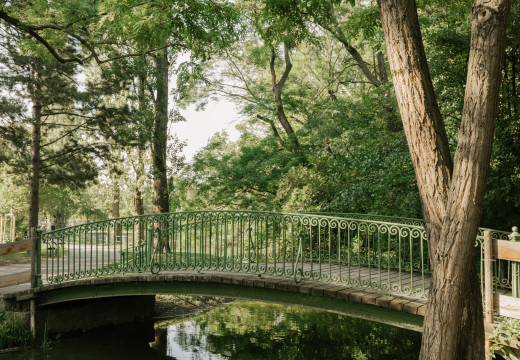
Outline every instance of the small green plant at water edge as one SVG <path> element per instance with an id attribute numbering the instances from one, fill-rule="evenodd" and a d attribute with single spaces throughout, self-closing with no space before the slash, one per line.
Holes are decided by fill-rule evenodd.
<path id="1" fill-rule="evenodd" d="M 29 329 L 27 329 L 23 316 L 21 314 L 8 312 L 0 312 L 0 349 L 3 349 L 27 345 L 31 339 L 31 333 Z"/>
<path id="2" fill-rule="evenodd" d="M 508 319 L 496 324 L 493 333 L 490 338 L 492 342 L 490 350 L 495 359 L 497 353 L 507 359 L 516 360 L 520 360 L 520 349 L 509 346 L 510 345 L 519 344 L 520 334 L 520 321 L 515 319 Z"/>

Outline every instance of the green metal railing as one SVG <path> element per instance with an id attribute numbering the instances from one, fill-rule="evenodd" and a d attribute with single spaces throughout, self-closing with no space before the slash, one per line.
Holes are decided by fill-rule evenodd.
<path id="1" fill-rule="evenodd" d="M 414 225 L 423 227 L 424 223 L 423 219 L 400 217 L 379 215 L 348 213 L 319 213 L 323 215 L 323 214 L 345 218 L 381 221 L 391 223 Z M 483 253 L 484 231 L 489 229 L 492 233 L 492 239 L 509 240 L 509 233 L 504 231 L 495 230 L 486 228 L 478 228 L 477 236 L 475 244 L 475 251 L 476 265 L 481 281 L 481 289 L 483 294 L 483 280 L 484 276 L 483 271 L 484 267 L 483 266 L 484 257 Z M 509 260 L 496 259 L 494 262 L 493 277 L 495 288 L 512 289 L 513 280 L 512 264 Z"/>
<path id="2" fill-rule="evenodd" d="M 42 249 L 41 258 L 42 274 L 46 283 L 56 283 L 75 279 L 128 273 L 172 271 L 212 271 L 242 273 L 290 278 L 297 281 L 312 280 L 342 284 L 357 288 L 422 298 L 427 298 L 430 270 L 426 237 L 421 220 L 353 214 L 294 214 L 248 211 L 196 211 L 150 215 L 113 219 L 78 225 L 41 234 Z M 510 277 L 496 279 L 501 286 L 510 286 Z M 481 250 L 482 240 L 476 239 L 477 252 Z M 494 232 L 494 237 L 503 238 L 503 232 Z"/>

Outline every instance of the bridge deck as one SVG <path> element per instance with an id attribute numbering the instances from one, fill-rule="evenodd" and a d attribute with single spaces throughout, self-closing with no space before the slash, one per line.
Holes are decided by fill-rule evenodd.
<path id="1" fill-rule="evenodd" d="M 266 288 L 339 299 L 358 303 L 369 304 L 413 314 L 424 316 L 426 308 L 426 299 L 403 295 L 391 288 L 386 290 L 385 293 L 371 290 L 367 288 L 354 287 L 340 283 L 306 280 L 297 283 L 292 278 L 268 276 L 249 273 L 237 273 L 210 271 L 163 271 L 156 275 L 148 273 L 108 276 L 78 279 L 49 285 L 45 280 L 43 287 L 31 290 L 28 284 L 0 288 L 0 300 L 25 300 L 36 294 L 63 288 L 70 288 L 78 286 L 89 286 L 102 284 L 131 283 L 150 282 L 158 281 L 214 283 L 219 284 L 231 284 L 249 287 Z M 359 280 L 381 281 L 381 274 L 368 267 L 348 267 L 335 265 L 330 267 L 328 265 L 321 268 L 322 272 L 328 271 L 332 274 L 339 274 Z M 424 287 L 428 290 L 430 283 L 430 277 L 416 274 L 412 278 L 409 272 L 405 273 L 393 270 L 385 270 L 383 280 L 391 279 L 391 283 L 399 283 L 401 287 L 411 286 L 411 280 L 418 283 L 425 281 Z M 23 270 L 31 265 L 21 266 L 10 266 L 11 271 Z M 311 264 L 305 264 L 304 271 L 311 271 Z M 6 267 L 0 267 L 0 274 L 7 271 Z M 502 288 L 498 293 L 506 293 L 511 292 Z M 318 270 L 317 265 L 313 263 L 314 271 Z M 283 263 L 278 263 L 276 267 L 283 267 Z M 287 267 L 292 266 L 291 262 L 286 264 Z"/>
<path id="2" fill-rule="evenodd" d="M 66 281 L 62 283 L 50 284 L 44 279 L 44 287 L 31 291 L 29 284 L 25 284 L 0 288 L 0 298 L 7 299 L 26 299 L 30 294 L 57 289 L 96 284 L 102 283 L 168 281 L 211 282 L 255 287 L 268 288 L 340 299 L 354 302 L 374 305 L 424 316 L 426 299 L 403 296 L 390 288 L 384 293 L 338 283 L 321 281 L 305 280 L 298 282 L 286 277 L 277 277 L 252 273 L 234 273 L 210 271 L 162 271 L 157 275 L 146 273 L 97 277 Z M 353 279 L 359 282 L 368 281 L 387 281 L 391 284 L 399 283 L 401 287 L 410 286 L 412 280 L 418 284 L 424 281 L 424 287 L 428 289 L 430 281 L 429 277 L 422 278 L 419 274 L 414 274 L 413 279 L 409 273 L 402 273 L 392 270 L 379 273 L 372 268 L 364 267 L 350 267 L 335 265 L 322 264 L 321 273 Z M 0 267 L 0 274 L 6 274 L 30 269 L 30 264 L 21 264 L 16 266 Z M 303 272 L 320 271 L 320 265 L 315 263 L 303 265 Z M 276 268 L 291 268 L 293 263 L 277 263 Z M 259 264 L 245 264 L 251 266 L 265 265 L 265 263 Z M 46 264 L 42 263 L 42 269 L 46 269 Z M 78 262 L 75 266 L 81 266 Z"/>

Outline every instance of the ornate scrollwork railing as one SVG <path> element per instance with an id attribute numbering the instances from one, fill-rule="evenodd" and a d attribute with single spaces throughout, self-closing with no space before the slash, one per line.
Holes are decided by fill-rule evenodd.
<path id="1" fill-rule="evenodd" d="M 42 234 L 43 251 L 41 255 L 44 279 L 49 284 L 75 279 L 128 273 L 172 271 L 211 271 L 245 273 L 292 278 L 296 280 L 310 280 L 332 282 L 358 288 L 416 297 L 426 297 L 428 292 L 430 269 L 426 237 L 421 220 L 354 214 L 298 214 L 250 211 L 196 211 L 147 215 L 99 221 L 65 228 Z M 502 238 L 501 232 L 495 232 L 496 236 Z"/>

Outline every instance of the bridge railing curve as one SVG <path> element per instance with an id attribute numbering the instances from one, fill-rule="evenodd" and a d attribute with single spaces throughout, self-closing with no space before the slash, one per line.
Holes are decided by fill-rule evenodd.
<path id="1" fill-rule="evenodd" d="M 41 260 L 44 283 L 54 283 L 83 278 L 144 272 L 179 271 L 211 271 L 243 273 L 291 278 L 297 281 L 312 280 L 341 284 L 357 288 L 422 298 L 427 297 L 429 284 L 430 269 L 426 237 L 421 220 L 354 214 L 298 214 L 252 211 L 196 211 L 146 215 L 98 221 L 47 232 L 41 235 L 42 249 Z M 496 282 L 510 287 L 510 277 L 501 277 L 499 272 Z M 493 232 L 496 238 L 507 238 L 507 233 Z M 476 243 L 477 252 L 482 246 L 478 237 Z"/>

